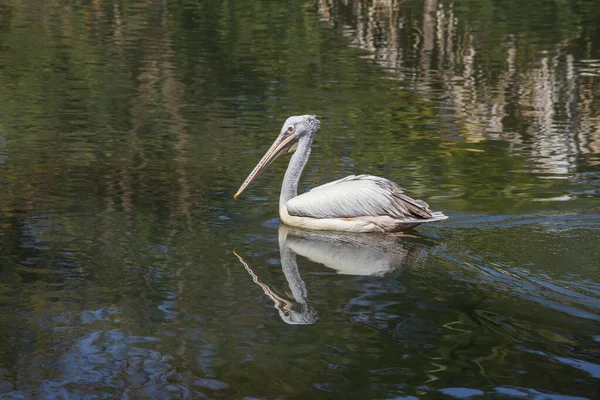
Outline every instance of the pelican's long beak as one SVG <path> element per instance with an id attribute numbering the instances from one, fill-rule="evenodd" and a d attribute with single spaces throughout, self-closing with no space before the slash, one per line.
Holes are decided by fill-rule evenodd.
<path id="1" fill-rule="evenodd" d="M 295 150 L 297 136 L 294 132 L 288 135 L 280 134 L 268 150 L 240 187 L 234 197 L 236 200 L 246 188 L 277 158 L 281 155 Z"/>

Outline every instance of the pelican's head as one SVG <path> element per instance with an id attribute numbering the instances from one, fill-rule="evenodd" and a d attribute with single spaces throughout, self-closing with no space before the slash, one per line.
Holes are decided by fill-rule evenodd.
<path id="1" fill-rule="evenodd" d="M 320 126 L 320 122 L 317 115 L 303 115 L 289 117 L 285 122 L 279 134 L 271 146 L 240 187 L 234 197 L 235 200 L 276 158 L 283 154 L 292 153 L 297 149 L 299 142 L 312 139 Z"/>

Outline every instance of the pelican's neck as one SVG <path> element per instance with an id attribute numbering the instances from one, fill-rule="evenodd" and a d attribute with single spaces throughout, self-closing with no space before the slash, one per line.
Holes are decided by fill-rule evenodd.
<path id="1" fill-rule="evenodd" d="M 309 137 L 299 141 L 297 150 L 292 156 L 283 180 L 280 197 L 280 205 L 284 204 L 289 200 L 297 196 L 298 192 L 297 190 L 300 177 L 310 155 L 313 138 Z"/>

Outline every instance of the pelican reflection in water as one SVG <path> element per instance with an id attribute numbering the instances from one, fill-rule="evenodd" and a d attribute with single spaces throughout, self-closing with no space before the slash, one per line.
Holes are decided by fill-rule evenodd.
<path id="1" fill-rule="evenodd" d="M 290 226 L 318 230 L 327 230 L 357 232 L 394 232 L 414 227 L 420 224 L 443 220 L 447 218 L 442 212 L 432 212 L 424 201 L 413 199 L 405 194 L 398 185 L 387 179 L 370 175 L 354 175 L 319 186 L 304 194 L 298 195 L 297 188 L 300 177 L 309 157 L 314 136 L 321 125 L 315 114 L 289 117 L 285 122 L 278 137 L 241 186 L 234 196 L 236 199 L 280 154 L 293 153 L 282 184 L 279 208 L 280 218 L 282 222 Z"/>
<path id="2" fill-rule="evenodd" d="M 261 279 L 259 275 L 239 254 L 235 254 L 254 280 L 272 300 L 283 321 L 289 324 L 311 324 L 317 322 L 317 314 L 309 302 L 306 286 L 300 275 L 296 257 L 300 255 L 314 262 L 322 264 L 336 271 L 340 274 L 352 275 L 381 276 L 391 271 L 399 269 L 404 265 L 425 258 L 426 253 L 421 245 L 416 244 L 414 240 L 392 236 L 355 235 L 351 233 L 311 231 L 280 225 L 279 230 L 279 245 L 282 268 L 291 292 L 291 300 L 279 294 Z"/>

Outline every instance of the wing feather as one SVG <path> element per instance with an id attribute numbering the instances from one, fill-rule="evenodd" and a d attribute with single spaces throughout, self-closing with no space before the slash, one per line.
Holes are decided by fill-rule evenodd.
<path id="1" fill-rule="evenodd" d="M 384 178 L 368 175 L 352 175 L 345 178 L 319 186 L 306 193 L 289 200 L 286 204 L 289 215 L 319 218 L 347 218 L 365 216 L 383 216 L 387 215 L 399 219 L 425 219 L 433 217 L 428 205 L 423 201 L 413 199 L 404 194 L 403 190 L 395 183 Z"/>

